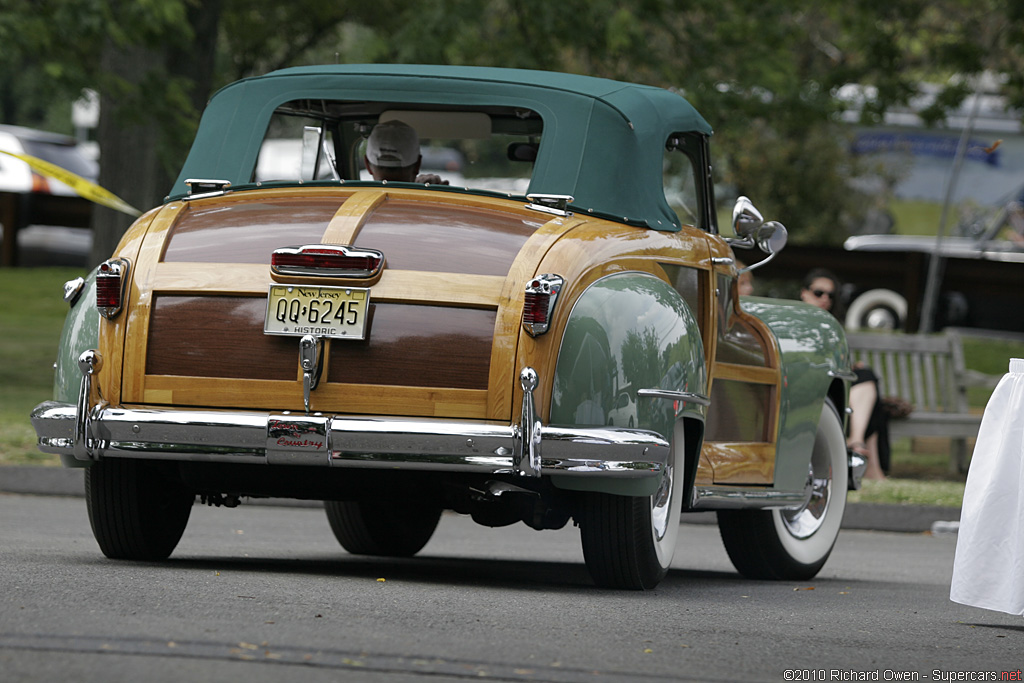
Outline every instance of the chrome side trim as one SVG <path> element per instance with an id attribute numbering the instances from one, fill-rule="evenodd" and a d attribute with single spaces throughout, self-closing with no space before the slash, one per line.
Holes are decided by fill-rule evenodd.
<path id="1" fill-rule="evenodd" d="M 672 400 L 694 403 L 704 406 L 709 406 L 711 402 L 709 398 L 703 395 L 690 392 L 656 389 L 639 389 L 637 392 L 638 397 L 645 397 Z"/>
<path id="2" fill-rule="evenodd" d="M 826 374 L 831 378 L 836 378 L 848 381 L 854 381 L 857 379 L 857 375 L 851 370 L 846 371 L 830 369 Z"/>
<path id="3" fill-rule="evenodd" d="M 691 503 L 691 509 L 709 510 L 714 509 L 768 509 L 772 508 L 791 509 L 798 509 L 805 504 L 807 497 L 806 491 L 776 491 L 763 488 L 717 485 L 695 487 Z"/>

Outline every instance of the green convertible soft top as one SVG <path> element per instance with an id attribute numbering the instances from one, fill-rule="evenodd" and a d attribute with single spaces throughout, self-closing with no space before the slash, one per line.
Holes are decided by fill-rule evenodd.
<path id="1" fill-rule="evenodd" d="M 662 187 L 662 166 L 666 140 L 674 133 L 711 134 L 711 127 L 682 96 L 660 88 L 577 75 L 515 69 L 414 65 L 326 65 L 290 68 L 230 84 L 214 95 L 205 111 L 194 143 L 170 196 L 175 197 L 187 193 L 186 178 L 225 179 L 236 185 L 249 183 L 265 131 L 275 108 L 286 102 L 304 98 L 432 104 L 520 106 L 536 111 L 543 119 L 544 137 L 528 192 L 574 196 L 576 205 L 663 230 L 678 230 L 678 219 L 666 203 Z"/>

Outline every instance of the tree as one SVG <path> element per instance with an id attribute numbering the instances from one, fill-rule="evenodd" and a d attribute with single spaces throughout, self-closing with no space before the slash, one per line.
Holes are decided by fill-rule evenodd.
<path id="1" fill-rule="evenodd" d="M 848 105 L 839 96 L 841 86 L 853 83 L 873 88 L 859 112 L 866 122 L 878 121 L 888 108 L 911 101 L 921 80 L 943 79 L 947 87 L 925 115 L 936 124 L 970 92 L 969 76 L 988 71 L 1003 75 L 1002 90 L 1016 107 L 1024 104 L 1024 6 L 1010 0 L 825 0 L 811 5 L 793 0 L 601 0 L 425 0 L 417 4 L 383 0 L 373 3 L 261 0 L 4 0 L 0 43 L 0 115 L 36 121 L 57 102 L 66 102 L 87 86 L 100 90 L 103 106 L 100 140 L 104 186 L 143 209 L 159 202 L 184 156 L 203 105 L 214 88 L 236 79 L 295 64 L 346 61 L 469 64 L 559 70 L 678 88 L 716 127 L 717 182 L 731 193 L 750 193 L 766 215 L 787 222 L 795 241 L 838 242 L 868 204 L 848 180 L 871 171 L 847 150 L 842 115 Z M 95 260 L 107 253 L 127 221 L 98 209 Z"/>

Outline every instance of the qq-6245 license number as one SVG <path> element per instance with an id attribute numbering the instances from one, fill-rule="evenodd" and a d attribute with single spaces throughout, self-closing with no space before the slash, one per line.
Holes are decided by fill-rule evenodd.
<path id="1" fill-rule="evenodd" d="M 369 303 L 369 290 L 365 288 L 286 285 L 272 284 L 269 289 L 264 330 L 266 334 L 297 336 L 309 334 L 317 336 L 360 340 L 365 338 L 366 333 Z"/>

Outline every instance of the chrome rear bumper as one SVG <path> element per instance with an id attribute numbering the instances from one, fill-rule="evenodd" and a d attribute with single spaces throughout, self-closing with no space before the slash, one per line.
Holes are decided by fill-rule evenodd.
<path id="1" fill-rule="evenodd" d="M 384 417 L 359 417 L 179 409 L 101 408 L 93 411 L 89 421 L 90 442 L 85 459 L 76 454 L 75 431 L 77 412 L 75 405 L 51 401 L 38 405 L 31 415 L 42 452 L 74 456 L 83 461 L 112 457 L 269 464 L 292 464 L 371 468 L 441 470 L 488 473 L 533 474 L 522 464 L 515 466 L 518 426 L 427 419 L 415 420 Z M 612 428 L 570 428 L 541 426 L 538 444 L 542 453 L 539 474 L 569 474 L 623 477 L 650 477 L 659 475 L 668 461 L 669 444 L 656 433 Z"/>
<path id="2" fill-rule="evenodd" d="M 555 427 L 542 425 L 535 417 L 533 391 L 537 384 L 536 373 L 528 367 L 520 374 L 524 395 L 520 422 L 511 425 L 439 419 L 413 419 L 386 417 L 167 408 L 159 409 L 90 405 L 92 376 L 100 361 L 94 352 L 86 352 L 81 361 L 83 376 L 78 405 L 48 400 L 34 408 L 31 417 L 40 450 L 85 464 L 103 458 L 129 458 L 213 462 L 303 465 L 510 474 L 537 477 L 550 474 L 635 480 L 660 477 L 669 462 L 670 444 L 657 433 L 641 430 L 598 427 Z"/>

